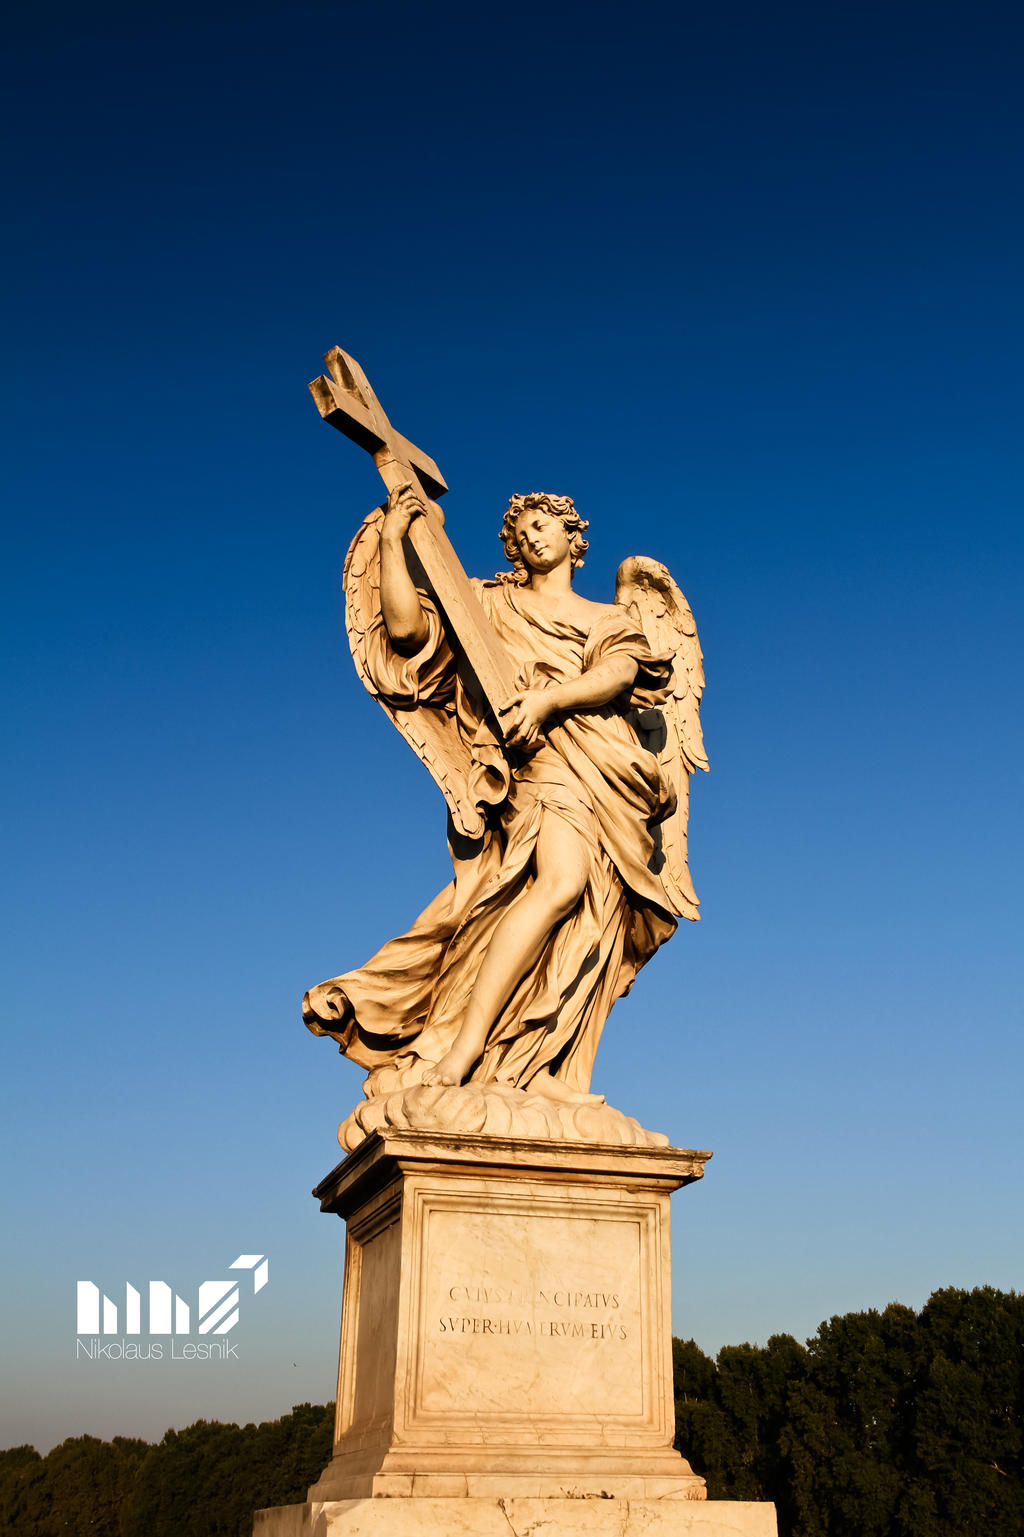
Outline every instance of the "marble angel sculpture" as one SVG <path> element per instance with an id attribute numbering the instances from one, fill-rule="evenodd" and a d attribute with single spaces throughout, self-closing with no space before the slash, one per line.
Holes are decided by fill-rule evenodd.
<path id="1" fill-rule="evenodd" d="M 690 607 L 663 565 L 633 556 L 619 568 L 615 603 L 594 603 L 574 593 L 571 580 L 587 549 L 586 524 L 568 496 L 534 493 L 511 498 L 500 535 L 512 570 L 472 586 L 516 673 L 517 692 L 498 730 L 470 676 L 454 655 L 436 606 L 411 575 L 405 535 L 425 507 L 419 493 L 406 485 L 366 519 L 349 550 L 344 577 L 348 633 L 359 676 L 423 759 L 450 801 L 473 807 L 472 837 L 448 827 L 454 878 L 401 937 L 390 940 L 362 966 L 310 989 L 302 1010 L 309 1030 L 337 1040 L 342 1053 L 369 1070 L 364 1092 L 370 1102 L 421 1086 L 438 1091 L 465 1083 L 511 1087 L 569 1106 L 600 1103 L 589 1091 L 597 1044 L 611 1007 L 682 918 L 699 916 L 687 862 L 688 778 L 707 765 L 698 713 L 703 683 L 702 656 Z"/>

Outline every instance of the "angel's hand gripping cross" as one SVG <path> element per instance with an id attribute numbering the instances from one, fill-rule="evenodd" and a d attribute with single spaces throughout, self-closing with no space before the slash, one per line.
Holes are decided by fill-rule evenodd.
<path id="1" fill-rule="evenodd" d="M 392 426 L 358 362 L 337 346 L 323 356 L 329 372 L 308 385 L 322 418 L 370 453 L 390 495 L 410 484 L 423 493 L 427 513 L 409 529 L 410 540 L 432 590 L 498 722 L 514 690 L 510 664 L 485 615 L 443 527 L 443 515 L 435 499 L 447 492 L 447 485 L 434 461 Z"/>

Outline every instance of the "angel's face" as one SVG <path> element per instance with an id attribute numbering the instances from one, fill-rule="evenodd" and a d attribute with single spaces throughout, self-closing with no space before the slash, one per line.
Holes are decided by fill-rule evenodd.
<path id="1" fill-rule="evenodd" d="M 570 558 L 570 540 L 562 519 L 544 508 L 539 507 L 522 511 L 515 521 L 515 541 L 523 560 L 529 571 L 548 572 Z"/>

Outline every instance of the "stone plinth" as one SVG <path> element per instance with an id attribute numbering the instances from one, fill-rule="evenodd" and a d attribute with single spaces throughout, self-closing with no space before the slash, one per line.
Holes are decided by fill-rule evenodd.
<path id="1" fill-rule="evenodd" d="M 469 1498 L 376 1499 L 309 1503 L 265 1510 L 256 1513 L 254 1537 L 777 1537 L 775 1510 L 772 1504 L 734 1501 L 639 1501 L 616 1499 Z"/>
<path id="2" fill-rule="evenodd" d="M 256 1514 L 257 1537 L 402 1537 L 531 1532 L 542 1519 L 555 1537 L 570 1534 L 738 1534 L 775 1537 L 774 1507 L 705 1501 L 705 1485 L 674 1448 L 670 1310 L 669 1201 L 672 1191 L 702 1176 L 707 1153 L 650 1146 L 612 1146 L 393 1129 L 368 1138 L 316 1188 L 323 1209 L 346 1219 L 347 1235 L 334 1453 L 306 1504 Z"/>

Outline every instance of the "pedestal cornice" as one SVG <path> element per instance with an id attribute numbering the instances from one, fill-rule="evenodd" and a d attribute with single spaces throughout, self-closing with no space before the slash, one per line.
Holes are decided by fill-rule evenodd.
<path id="1" fill-rule="evenodd" d="M 634 1188 L 645 1186 L 671 1192 L 703 1177 L 706 1162 L 713 1156 L 710 1151 L 664 1147 L 630 1147 L 579 1142 L 532 1141 L 519 1138 L 412 1130 L 392 1130 L 371 1135 L 343 1160 L 312 1190 L 323 1211 L 347 1218 L 370 1195 L 400 1171 L 409 1172 L 444 1168 L 452 1174 L 482 1172 L 559 1179 L 568 1174 L 582 1182 L 619 1180 Z"/>

